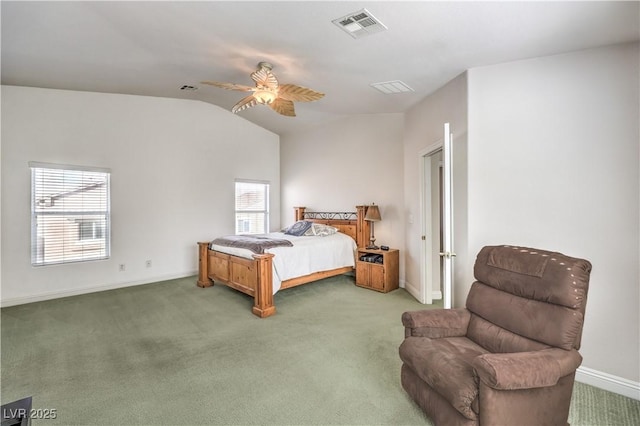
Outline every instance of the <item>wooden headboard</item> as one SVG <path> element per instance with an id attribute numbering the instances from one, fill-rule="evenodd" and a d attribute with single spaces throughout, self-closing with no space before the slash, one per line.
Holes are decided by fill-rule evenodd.
<path id="1" fill-rule="evenodd" d="M 295 221 L 302 220 L 307 220 L 313 222 L 320 223 L 336 227 L 339 231 L 352 237 L 356 242 L 358 247 L 364 247 L 369 243 L 370 231 L 370 223 L 364 220 L 368 206 L 356 206 L 356 212 L 307 212 L 305 207 L 294 207 L 295 215 Z"/>

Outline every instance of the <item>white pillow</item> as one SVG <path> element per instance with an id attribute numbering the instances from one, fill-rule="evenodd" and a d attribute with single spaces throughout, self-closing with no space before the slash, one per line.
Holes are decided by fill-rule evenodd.
<path id="1" fill-rule="evenodd" d="M 304 235 L 325 236 L 332 235 L 338 232 L 337 228 L 328 225 L 317 223 L 313 223 L 311 227 Z"/>

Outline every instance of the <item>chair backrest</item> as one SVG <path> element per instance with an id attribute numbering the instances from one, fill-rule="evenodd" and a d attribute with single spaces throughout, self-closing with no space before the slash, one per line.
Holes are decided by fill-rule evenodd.
<path id="1" fill-rule="evenodd" d="M 546 347 L 558 347 L 568 350 L 579 349 L 581 340 L 591 267 L 591 263 L 585 259 L 573 258 L 560 253 L 536 249 L 512 246 L 486 246 L 478 254 L 474 269 L 476 281 L 472 286 L 466 302 L 467 308 L 473 315 L 466 335 L 490 352 L 512 352 L 542 349 Z"/>

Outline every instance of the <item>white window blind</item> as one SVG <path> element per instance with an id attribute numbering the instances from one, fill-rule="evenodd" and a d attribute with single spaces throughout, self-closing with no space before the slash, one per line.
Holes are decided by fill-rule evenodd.
<path id="1" fill-rule="evenodd" d="M 253 181 L 235 181 L 235 206 L 236 234 L 262 234 L 268 232 L 269 214 L 269 183 Z"/>
<path id="2" fill-rule="evenodd" d="M 110 171 L 106 169 L 48 164 L 31 162 L 32 184 L 31 192 L 32 240 L 31 248 L 32 265 L 36 266 L 83 261 L 106 259 L 110 257 Z"/>

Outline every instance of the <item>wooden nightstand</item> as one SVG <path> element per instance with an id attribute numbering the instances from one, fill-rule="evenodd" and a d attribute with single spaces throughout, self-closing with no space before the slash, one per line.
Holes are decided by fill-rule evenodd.
<path id="1" fill-rule="evenodd" d="M 399 250 L 395 249 L 391 249 L 387 251 L 361 248 L 357 249 L 356 268 L 356 285 L 385 293 L 398 288 L 399 286 Z M 363 261 L 362 257 L 368 255 L 381 255 L 382 263 Z"/>

